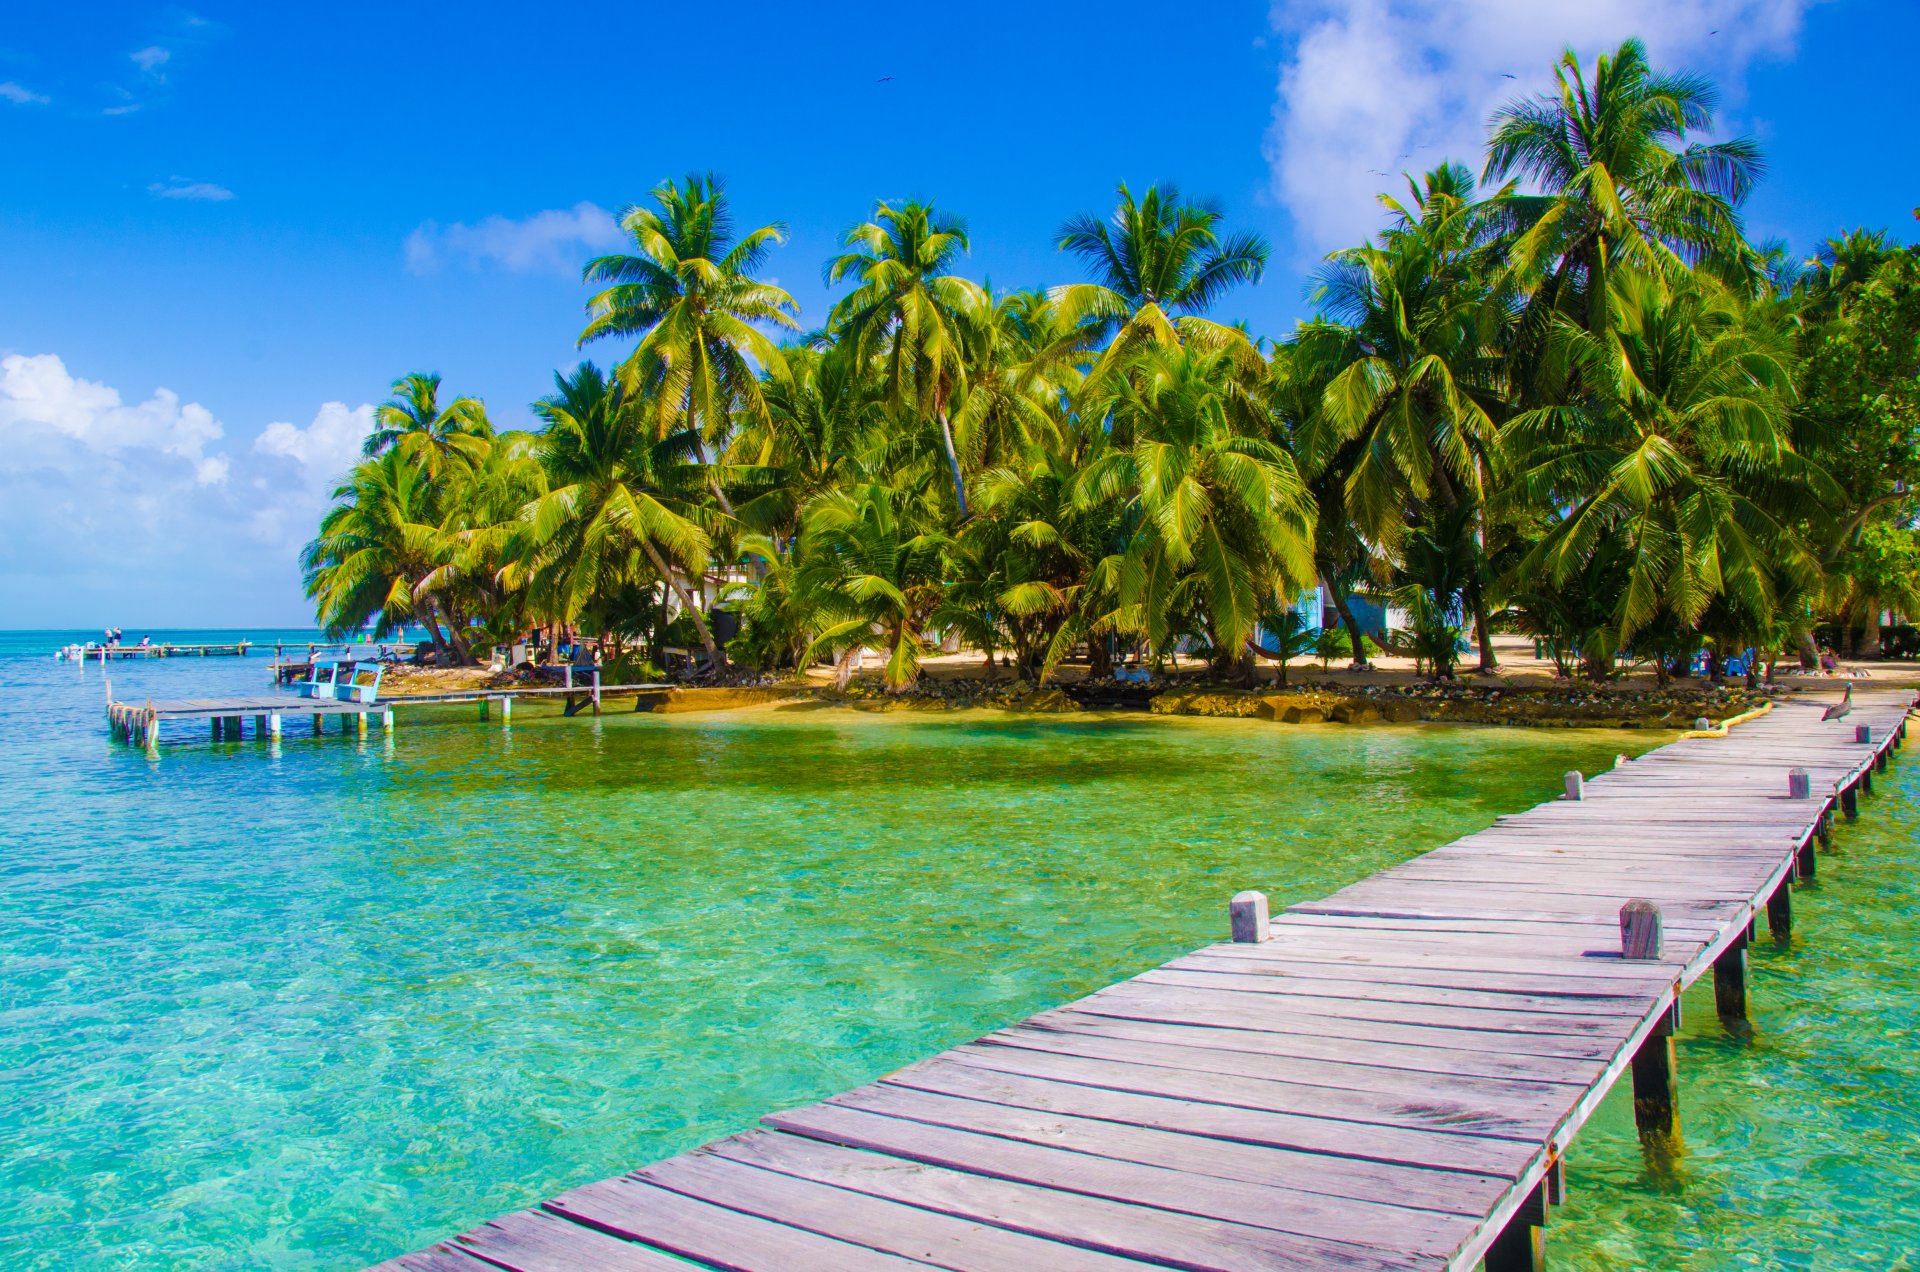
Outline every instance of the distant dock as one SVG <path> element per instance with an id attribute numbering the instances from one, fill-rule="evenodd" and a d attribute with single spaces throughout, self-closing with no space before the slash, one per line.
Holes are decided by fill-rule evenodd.
<path id="1" fill-rule="evenodd" d="M 224 643 L 163 643 L 139 645 L 81 646 L 71 649 L 71 656 L 82 662 L 91 661 L 130 660 L 175 657 L 246 657 L 256 642 L 239 641 Z"/>

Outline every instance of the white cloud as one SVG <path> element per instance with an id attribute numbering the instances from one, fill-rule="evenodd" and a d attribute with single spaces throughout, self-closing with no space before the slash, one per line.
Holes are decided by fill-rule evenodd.
<path id="1" fill-rule="evenodd" d="M 71 471 L 88 463 L 87 455 L 123 458 L 145 451 L 153 462 L 184 461 L 200 484 L 218 484 L 226 479 L 229 464 L 223 455 L 206 455 L 205 448 L 223 437 L 223 429 L 206 408 L 196 403 L 183 403 L 173 391 L 158 387 L 146 401 L 127 406 L 115 388 L 71 376 L 59 356 L 47 354 L 34 356 L 11 355 L 0 360 L 0 472 L 45 466 Z"/>
<path id="2" fill-rule="evenodd" d="M 175 176 L 164 182 L 156 182 L 148 186 L 149 192 L 160 198 L 183 200 L 208 201 L 227 201 L 236 197 L 231 190 L 217 184 Z"/>
<path id="3" fill-rule="evenodd" d="M 375 424 L 372 404 L 351 408 L 340 402 L 324 403 L 313 419 L 304 429 L 287 422 L 270 422 L 254 441 L 254 453 L 291 460 L 299 466 L 306 485 L 329 491 L 361 456 L 364 440 Z"/>
<path id="4" fill-rule="evenodd" d="M 1314 0 L 1310 3 L 1275 3 L 1272 23 L 1293 45 L 1281 68 L 1277 101 L 1268 141 L 1274 195 L 1296 221 L 1296 241 L 1311 255 L 1363 240 L 1381 222 L 1376 193 L 1403 190 L 1402 171 L 1423 172 L 1445 159 L 1459 159 L 1477 171 L 1483 161 L 1487 119 L 1502 102 L 1549 88 L 1552 62 L 1570 45 L 1590 68 L 1595 55 L 1636 34 L 1646 42 L 1655 65 L 1711 74 L 1729 96 L 1737 93 L 1745 71 L 1756 59 L 1791 53 L 1805 12 L 1814 0 L 1472 0 Z"/>
<path id="5" fill-rule="evenodd" d="M 373 406 L 324 403 L 304 427 L 277 421 L 223 450 L 227 432 L 207 408 L 163 387 L 132 403 L 111 385 L 75 376 L 56 354 L 0 357 L 0 626 L 39 626 L 87 613 L 86 623 L 113 621 L 203 623 L 216 613 L 241 622 L 262 621 L 261 604 L 290 620 L 299 617 L 298 548 L 312 536 L 335 484 L 355 458 L 373 419 Z"/>
<path id="6" fill-rule="evenodd" d="M 154 75 L 158 73 L 158 69 L 170 60 L 172 55 L 170 50 L 161 46 L 155 45 L 146 47 L 129 54 L 129 58 L 143 73 Z"/>
<path id="7" fill-rule="evenodd" d="M 491 264 L 513 272 L 577 273 L 587 256 L 613 250 L 624 238 L 612 215 L 595 204 L 583 201 L 568 209 L 548 209 L 519 220 L 493 215 L 471 225 L 458 222 L 444 226 L 429 220 L 405 239 L 407 268 L 418 275 L 433 272 L 451 259 L 473 270 Z"/>
<path id="8" fill-rule="evenodd" d="M 0 82 L 0 97 L 17 105 L 27 106 L 48 104 L 51 100 L 48 96 L 33 91 L 14 81 Z"/>

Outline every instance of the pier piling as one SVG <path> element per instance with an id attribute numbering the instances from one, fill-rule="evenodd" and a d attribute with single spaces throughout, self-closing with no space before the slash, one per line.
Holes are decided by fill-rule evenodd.
<path id="1" fill-rule="evenodd" d="M 1719 1018 L 1729 1026 L 1744 1027 L 1747 1021 L 1747 950 L 1748 938 L 1744 934 L 1716 958 L 1713 967 L 1716 1007 Z"/>

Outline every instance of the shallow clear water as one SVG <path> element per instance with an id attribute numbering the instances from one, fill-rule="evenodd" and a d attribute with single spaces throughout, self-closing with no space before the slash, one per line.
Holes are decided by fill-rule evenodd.
<path id="1" fill-rule="evenodd" d="M 1411 728 L 1289 730 L 1240 721 L 887 716 L 807 711 L 565 720 L 521 706 L 509 731 L 460 709 L 403 715 L 396 735 L 169 746 L 155 762 L 106 741 L 99 670 L 53 663 L 58 637 L 0 635 L 0 1263 L 10 1267 L 348 1268 L 745 1125 L 765 1110 L 815 1099 L 1220 936 L 1231 892 L 1260 886 L 1279 904 L 1320 894 L 1551 794 L 1566 768 L 1592 769 L 1654 740 L 1634 734 Z M 1908 1171 L 1893 1147 L 1915 1130 L 1914 1078 L 1894 1075 L 1913 1000 L 1900 989 L 1893 916 L 1911 913 L 1911 847 L 1891 832 L 1915 819 L 1901 794 L 1881 795 L 1803 910 L 1804 951 L 1758 960 L 1759 1042 L 1733 1050 L 1706 1032 L 1686 1044 L 1690 1155 L 1675 1182 L 1648 1183 L 1617 1106 L 1582 1141 L 1555 1257 L 1579 1267 L 1742 1267 L 1747 1231 L 1783 1231 L 1790 1213 L 1832 1214 L 1857 1192 L 1883 1218 Z M 265 659 L 119 663 L 110 671 L 121 699 L 261 690 Z M 1887 946 L 1863 961 L 1839 933 L 1877 908 Z M 1722 1114 L 1694 1091 L 1710 1081 L 1735 1094 Z M 1863 981 L 1887 1014 L 1854 1015 Z"/>

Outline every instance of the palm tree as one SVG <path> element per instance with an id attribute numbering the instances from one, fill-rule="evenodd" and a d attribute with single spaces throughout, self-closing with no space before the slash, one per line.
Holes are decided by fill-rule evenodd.
<path id="1" fill-rule="evenodd" d="M 1576 371 L 1587 390 L 1573 405 L 1533 409 L 1515 416 L 1502 433 L 1515 458 L 1513 497 L 1559 512 L 1516 572 L 1523 578 L 1564 586 L 1583 576 L 1588 562 L 1610 542 L 1623 546 L 1628 560 L 1610 603 L 1613 638 L 1620 645 L 1660 619 L 1690 627 L 1719 595 L 1758 621 L 1774 612 L 1779 574 L 1806 588 L 1820 575 L 1818 562 L 1795 528 L 1839 496 L 1830 478 L 1793 449 L 1787 422 L 1792 386 L 1789 358 L 1778 336 L 1745 324 L 1738 300 L 1710 279 L 1619 270 L 1611 279 L 1609 315 L 1599 331 L 1588 331 L 1564 315 L 1555 321 L 1554 354 Z"/>
<path id="2" fill-rule="evenodd" d="M 1322 363 L 1337 359 L 1338 370 L 1328 378 L 1319 409 L 1299 432 L 1302 458 L 1309 473 L 1321 473 L 1336 461 L 1344 465 L 1340 501 L 1360 533 L 1389 553 L 1429 500 L 1448 510 L 1482 505 L 1497 460 L 1494 414 L 1502 411 L 1505 363 L 1501 343 L 1510 308 L 1488 265 L 1498 203 L 1477 203 L 1472 177 L 1458 165 L 1445 165 L 1412 185 L 1412 203 L 1381 196 L 1394 221 L 1374 244 L 1334 253 L 1322 273 L 1320 303 L 1337 324 L 1304 331 L 1301 350 Z M 1475 612 L 1483 671 L 1496 667 L 1484 601 Z"/>
<path id="3" fill-rule="evenodd" d="M 816 634 L 808 652 L 834 651 L 840 658 L 843 684 L 849 657 L 871 640 L 888 651 L 883 680 L 891 691 L 902 692 L 918 678 L 921 658 L 928 647 L 927 626 L 941 599 L 944 552 L 950 541 L 946 535 L 919 522 L 912 495 L 875 482 L 859 488 L 828 493 L 808 508 L 803 539 L 805 559 L 800 587 L 829 623 Z"/>
<path id="4" fill-rule="evenodd" d="M 424 466 L 396 447 L 358 465 L 334 494 L 335 503 L 321 521 L 318 534 L 302 551 L 302 564 L 306 594 L 314 600 L 320 625 L 330 638 L 342 638 L 373 621 L 376 637 L 383 638 L 415 622 L 429 628 L 437 650 L 449 648 L 432 595 L 420 586 L 439 564 L 443 554 L 439 490 Z"/>
<path id="5" fill-rule="evenodd" d="M 764 424 L 768 412 L 759 370 L 778 370 L 782 354 L 760 327 L 797 329 L 797 307 L 787 291 L 755 277 L 771 248 L 784 240 L 784 226 L 775 222 L 736 239 L 724 185 L 710 173 L 663 184 L 651 192 L 656 207 L 631 206 L 622 213 L 619 224 L 632 241 L 632 252 L 597 257 L 584 268 L 585 281 L 607 285 L 587 302 L 590 319 L 579 338 L 580 346 L 608 337 L 638 338 L 637 346 L 618 368 L 628 401 L 646 400 L 653 410 L 655 439 L 682 432 L 694 434 L 704 445 L 723 446 L 737 415 Z"/>
<path id="6" fill-rule="evenodd" d="M 1805 264 L 1800 280 L 1809 295 L 1808 312 L 1823 316 L 1833 313 L 1848 294 L 1868 282 L 1879 268 L 1899 251 L 1884 230 L 1868 231 L 1862 227 L 1823 241 Z"/>
<path id="7" fill-rule="evenodd" d="M 1115 379 L 1089 415 L 1111 421 L 1111 447 L 1090 459 L 1077 478 L 1075 497 L 1084 507 L 1115 500 L 1127 507 L 1132 533 L 1113 566 L 1119 602 L 1113 626 L 1139 633 L 1165 651 L 1188 616 L 1196 616 L 1219 665 L 1251 673 L 1247 644 L 1277 597 L 1292 597 L 1313 579 L 1314 509 L 1292 457 L 1271 439 L 1271 423 L 1258 381 L 1250 384 L 1231 355 L 1183 347 L 1143 349 L 1129 375 Z"/>
<path id="8" fill-rule="evenodd" d="M 1229 289 L 1260 280 L 1271 250 L 1260 235 L 1245 231 L 1222 239 L 1219 229 L 1224 213 L 1215 203 L 1182 198 L 1173 184 L 1150 186 L 1138 202 L 1124 182 L 1117 189 L 1120 203 L 1107 221 L 1085 212 L 1067 221 L 1059 230 L 1058 247 L 1082 259 L 1097 281 L 1057 288 L 1053 298 L 1077 319 L 1089 320 L 1105 335 L 1150 305 L 1165 314 L 1203 314 Z"/>
<path id="9" fill-rule="evenodd" d="M 476 399 L 461 396 L 442 408 L 438 401 L 442 378 L 438 373 L 409 373 L 391 384 L 394 397 L 374 410 L 375 427 L 365 438 L 362 454 L 371 459 L 396 448 L 423 465 L 429 476 L 439 474 L 450 461 L 474 459 L 483 449 L 492 432 L 482 404 Z"/>
<path id="10" fill-rule="evenodd" d="M 1689 135 L 1711 131 L 1718 93 L 1704 78 L 1656 71 L 1640 41 L 1629 38 L 1611 55 L 1598 57 L 1590 82 L 1572 49 L 1555 65 L 1556 92 L 1509 103 L 1494 114 L 1485 174 L 1527 180 L 1543 193 L 1509 202 L 1523 230 L 1511 244 L 1511 264 L 1524 278 L 1542 280 L 1527 331 L 1537 339 L 1525 349 L 1535 351 L 1547 328 L 1546 313 L 1565 312 L 1589 328 L 1604 320 L 1608 306 L 1608 278 L 1619 265 L 1666 270 L 1698 264 L 1750 290 L 1764 281 L 1764 265 L 1744 240 L 1737 209 L 1764 170 L 1758 147 L 1749 139 L 1689 143 Z"/>
<path id="11" fill-rule="evenodd" d="M 549 589 L 562 615 L 577 616 L 599 592 L 651 573 L 677 595 L 715 668 L 726 662 L 687 580 L 702 577 L 710 552 L 709 515 L 700 502 L 709 477 L 699 460 L 700 438 L 690 429 L 655 437 L 652 404 L 630 394 L 623 379 L 611 378 L 587 361 L 569 377 L 556 374 L 556 392 L 533 407 L 547 427 L 541 435 L 541 461 L 547 473 L 548 491 L 526 507 L 528 553 L 551 582 Z"/>
<path id="12" fill-rule="evenodd" d="M 936 211 L 932 204 L 909 201 L 898 206 L 879 202 L 871 219 L 852 228 L 845 237 L 846 250 L 828 263 L 824 277 L 829 284 L 851 278 L 856 288 L 834 305 L 829 324 L 837 337 L 851 346 L 859 359 L 880 358 L 887 401 L 937 422 L 960 517 L 968 514 L 965 483 L 950 421 L 951 402 L 964 390 L 968 370 L 963 352 L 966 326 L 980 320 L 990 304 L 981 286 L 947 271 L 968 248 L 967 230 L 961 218 Z"/>

